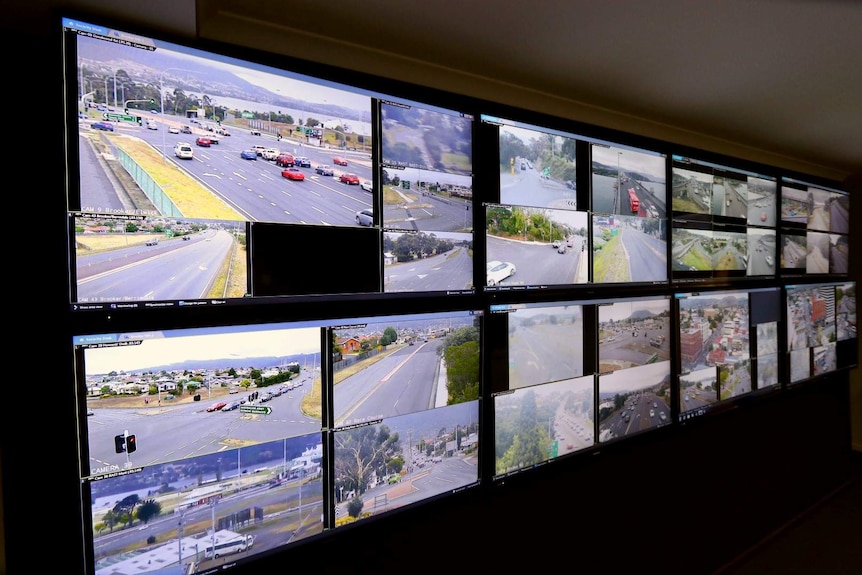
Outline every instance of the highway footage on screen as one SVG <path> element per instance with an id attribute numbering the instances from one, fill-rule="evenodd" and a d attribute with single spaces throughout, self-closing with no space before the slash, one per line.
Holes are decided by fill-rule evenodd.
<path id="1" fill-rule="evenodd" d="M 586 449 L 595 445 L 594 404 L 594 375 L 572 378 L 494 394 L 495 478 L 501 477 L 537 466 L 548 461 Z"/>
<path id="2" fill-rule="evenodd" d="M 681 156 L 674 156 L 672 164 L 672 181 L 671 200 L 673 213 L 672 236 L 672 270 L 675 279 L 730 277 L 775 276 L 778 270 L 777 260 L 777 180 L 772 177 Z"/>
<path id="3" fill-rule="evenodd" d="M 72 214 L 74 286 L 71 300 L 80 304 L 107 302 L 115 304 L 161 300 L 179 300 L 241 298 L 249 293 L 246 222 L 196 220 L 135 216 L 108 216 L 96 214 Z"/>
<path id="4" fill-rule="evenodd" d="M 446 313 L 404 317 L 373 318 L 333 328 L 331 335 L 333 350 L 333 398 L 335 427 L 342 427 L 479 399 L 480 316 L 473 314 L 450 314 Z"/>
<path id="5" fill-rule="evenodd" d="M 561 380 L 568 380 L 584 375 L 584 351 L 583 347 L 584 323 L 582 305 L 574 303 L 555 304 L 522 304 L 512 306 L 506 316 L 508 323 L 508 389 L 516 389 Z"/>
<path id="6" fill-rule="evenodd" d="M 223 220 L 263 221 L 315 225 L 356 225 L 355 212 L 373 207 L 369 192 L 374 179 L 371 163 L 371 97 L 347 87 L 232 58 L 66 20 L 67 29 L 87 32 L 76 35 L 78 128 L 79 196 L 70 196 L 70 211 Z"/>

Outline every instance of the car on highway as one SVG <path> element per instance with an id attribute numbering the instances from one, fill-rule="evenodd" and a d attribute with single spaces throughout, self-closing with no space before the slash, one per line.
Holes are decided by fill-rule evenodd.
<path id="1" fill-rule="evenodd" d="M 212 141 L 210 138 L 201 136 L 202 137 L 198 137 L 195 141 L 196 145 L 203 147 L 209 147 L 212 145 Z"/>
<path id="2" fill-rule="evenodd" d="M 486 282 L 488 286 L 495 286 L 516 273 L 516 267 L 513 263 L 496 260 L 491 260 L 486 265 Z"/>
<path id="3" fill-rule="evenodd" d="M 767 255 L 765 258 L 767 265 L 771 266 L 774 264 L 774 260 L 772 257 L 772 256 Z"/>
<path id="4" fill-rule="evenodd" d="M 373 226 L 373 211 L 371 208 L 367 208 L 356 212 L 355 220 L 358 225 L 365 226 Z"/>
<path id="5" fill-rule="evenodd" d="M 282 170 L 282 176 L 290 180 L 297 181 L 304 181 L 305 177 L 304 173 L 296 167 L 290 167 Z"/>
<path id="6" fill-rule="evenodd" d="M 333 168 L 329 165 L 323 164 L 319 165 L 315 168 L 315 172 L 319 175 L 328 176 L 333 176 L 334 174 Z"/>
<path id="7" fill-rule="evenodd" d="M 188 126 L 183 126 L 180 131 L 184 134 L 192 134 L 192 131 L 190 127 Z"/>
<path id="8" fill-rule="evenodd" d="M 266 160 L 274 160 L 278 157 L 281 152 L 276 148 L 266 148 L 261 151 L 261 157 Z"/>
<path id="9" fill-rule="evenodd" d="M 336 165 L 343 166 L 347 166 L 349 161 L 345 159 L 340 157 L 333 157 L 332 162 Z"/>
<path id="10" fill-rule="evenodd" d="M 371 193 L 373 190 L 373 186 L 372 182 L 368 181 L 364 181 L 360 183 L 360 188 L 365 191 Z"/>
<path id="11" fill-rule="evenodd" d="M 234 410 L 238 408 L 241 404 L 240 401 L 234 401 L 232 402 L 227 404 L 222 407 L 221 410 L 223 412 Z"/>
<path id="12" fill-rule="evenodd" d="M 257 160 L 257 152 L 253 149 L 246 149 L 241 151 L 240 155 L 242 159 L 251 160 Z"/>
<path id="13" fill-rule="evenodd" d="M 158 126 L 156 122 L 155 122 L 151 120 L 147 122 L 147 129 L 152 130 L 158 130 Z"/>
<path id="14" fill-rule="evenodd" d="M 261 132 L 259 130 L 253 129 L 251 130 L 250 131 L 250 135 L 255 136 L 261 136 Z"/>
<path id="15" fill-rule="evenodd" d="M 174 147 L 174 152 L 175 156 L 181 159 L 192 159 L 194 154 L 192 146 L 190 144 L 183 142 L 178 142 Z"/>
<path id="16" fill-rule="evenodd" d="M 302 156 L 298 156 L 300 157 L 295 157 L 294 164 L 298 167 L 304 167 L 311 168 L 311 162 L 309 158 Z"/>
<path id="17" fill-rule="evenodd" d="M 344 173 L 339 176 L 339 181 L 346 184 L 351 185 L 359 185 L 360 181 L 357 175 L 353 173 Z"/>
<path id="18" fill-rule="evenodd" d="M 567 253 L 567 244 L 564 242 L 560 242 L 559 247 L 558 245 L 557 251 L 558 253 L 563 254 Z"/>
<path id="19" fill-rule="evenodd" d="M 180 132 L 179 128 L 178 128 L 175 126 L 171 126 L 168 128 L 168 132 L 172 134 L 179 134 Z"/>
<path id="20" fill-rule="evenodd" d="M 155 246 L 159 243 L 157 238 L 155 238 L 153 239 L 147 240 L 145 243 L 146 246 Z"/>
<path id="21" fill-rule="evenodd" d="M 221 401 L 207 407 L 206 410 L 208 412 L 212 412 L 221 410 L 223 408 L 227 405 L 227 402 Z"/>
<path id="22" fill-rule="evenodd" d="M 94 129 L 113 132 L 115 127 L 109 122 L 95 122 L 90 126 Z"/>
<path id="23" fill-rule="evenodd" d="M 293 167 L 295 164 L 295 158 L 292 154 L 288 153 L 281 153 L 276 155 L 274 159 L 276 164 L 281 167 Z"/>

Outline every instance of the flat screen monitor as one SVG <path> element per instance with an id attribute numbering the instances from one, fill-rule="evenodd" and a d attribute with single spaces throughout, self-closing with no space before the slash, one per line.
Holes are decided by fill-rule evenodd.
<path id="1" fill-rule="evenodd" d="M 120 572 L 148 572 L 175 565 L 195 565 L 197 569 L 223 568 L 316 536 L 324 531 L 324 467 L 321 388 L 322 330 L 318 324 L 270 324 L 79 335 L 73 338 L 80 431 L 80 474 L 87 572 L 95 575 Z"/>
<path id="2" fill-rule="evenodd" d="M 845 191 L 788 177 L 781 177 L 781 236 L 780 262 L 782 275 L 810 277 L 846 276 L 849 272 L 849 195 Z"/>
<path id="3" fill-rule="evenodd" d="M 194 564 L 197 570 L 224 569 L 317 537 L 327 531 L 394 510 L 433 500 L 479 485 L 479 463 L 482 312 L 459 311 L 342 318 L 296 322 L 86 334 L 73 337 L 79 421 L 79 462 L 88 573 L 99 575 L 130 569 L 145 573 L 167 567 Z"/>
<path id="4" fill-rule="evenodd" d="M 671 194 L 672 220 L 672 278 L 674 282 L 702 281 L 736 278 L 774 278 L 778 272 L 777 195 L 777 177 L 732 164 L 723 164 L 681 155 L 673 155 L 671 164 L 672 184 Z"/>
<path id="5" fill-rule="evenodd" d="M 788 365 L 788 383 L 792 385 L 845 368 L 854 367 L 858 364 L 858 347 L 856 329 L 856 313 L 855 282 L 841 282 L 789 285 L 785 287 L 787 343 L 785 351 Z"/>
<path id="6" fill-rule="evenodd" d="M 590 140 L 590 173 L 592 220 L 591 234 L 592 282 L 598 284 L 638 283 L 647 284 L 662 284 L 668 282 L 668 212 L 666 183 L 667 175 L 667 157 L 663 153 L 600 140 Z"/>
<path id="7" fill-rule="evenodd" d="M 474 289 L 472 258 L 472 114 L 396 97 L 338 81 L 338 70 L 314 76 L 321 68 L 248 51 L 239 59 L 233 47 L 176 42 L 64 17 L 63 32 L 70 299 L 72 311 L 239 305 L 298 299 L 337 299 L 358 295 L 381 298 L 472 294 Z M 453 273 L 453 253 L 470 255 L 460 258 Z M 450 283 L 439 279 L 457 273 Z"/>
<path id="8" fill-rule="evenodd" d="M 671 310 L 670 299 L 666 297 L 625 299 L 598 305 L 598 404 L 599 442 L 606 443 L 672 423 L 671 338 Z"/>
<path id="9" fill-rule="evenodd" d="M 634 298 L 504 303 L 491 305 L 488 323 L 500 340 L 489 342 L 497 350 L 488 379 L 493 402 L 495 446 L 495 479 L 499 480 L 563 457 L 589 451 L 599 445 L 671 424 L 670 298 L 666 296 L 644 296 Z M 642 413 L 626 405 L 642 396 Z"/>
<path id="10" fill-rule="evenodd" d="M 332 363 L 332 418 L 330 426 L 333 444 L 333 527 L 343 527 L 396 510 L 437 499 L 479 484 L 480 474 L 479 458 L 482 326 L 480 312 L 466 311 L 393 316 L 345 318 L 327 329 L 326 340 L 330 343 Z"/>
<path id="11" fill-rule="evenodd" d="M 580 136 L 562 130 L 489 115 L 481 115 L 483 143 L 495 152 L 488 154 L 488 179 L 484 206 L 486 252 L 485 257 L 486 275 L 483 284 L 486 291 L 535 290 L 589 283 L 589 253 L 588 249 L 589 199 L 586 187 L 578 189 L 578 151 L 584 144 Z"/>
<path id="12" fill-rule="evenodd" d="M 781 385 L 778 356 L 781 319 L 781 290 L 777 287 L 680 293 L 675 295 L 675 312 L 678 340 L 676 394 L 680 421 L 686 421 L 733 406 L 746 397 L 778 390 Z"/>

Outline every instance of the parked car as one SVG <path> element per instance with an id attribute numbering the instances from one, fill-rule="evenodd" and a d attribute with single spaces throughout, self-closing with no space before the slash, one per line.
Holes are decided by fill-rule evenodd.
<path id="1" fill-rule="evenodd" d="M 497 260 L 492 260 L 486 264 L 487 286 L 495 286 L 504 280 L 516 273 L 516 266 L 510 262 L 506 262 Z"/>
<path id="2" fill-rule="evenodd" d="M 212 145 L 212 141 L 207 137 L 202 136 L 197 138 L 195 142 L 197 146 L 205 147 L 209 147 Z"/>
<path id="3" fill-rule="evenodd" d="M 181 159 L 193 159 L 193 149 L 191 145 L 185 142 L 178 142 L 174 147 L 174 152 L 175 156 Z"/>
<path id="4" fill-rule="evenodd" d="M 319 165 L 315 168 L 315 172 L 319 175 L 328 176 L 333 176 L 334 174 L 333 168 L 329 165 L 323 164 Z"/>
<path id="5" fill-rule="evenodd" d="M 115 127 L 109 122 L 95 122 L 90 126 L 94 129 L 113 132 Z"/>
<path id="6" fill-rule="evenodd" d="M 257 152 L 252 149 L 246 149 L 241 151 L 240 155 L 242 159 L 251 160 L 257 160 Z"/>
<path id="7" fill-rule="evenodd" d="M 355 220 L 358 225 L 363 226 L 373 226 L 373 209 L 367 208 L 356 212 Z"/>
<path id="8" fill-rule="evenodd" d="M 297 181 L 304 181 L 305 177 L 304 173 L 295 167 L 290 167 L 282 170 L 282 176 L 290 180 Z"/>
<path id="9" fill-rule="evenodd" d="M 348 165 L 348 161 L 346 159 L 338 157 L 334 157 L 332 161 L 333 161 L 333 164 L 342 166 L 346 166 Z"/>
<path id="10" fill-rule="evenodd" d="M 352 173 L 344 173 L 339 176 L 339 180 L 343 183 L 350 185 L 359 185 L 360 181 L 357 175 Z"/>

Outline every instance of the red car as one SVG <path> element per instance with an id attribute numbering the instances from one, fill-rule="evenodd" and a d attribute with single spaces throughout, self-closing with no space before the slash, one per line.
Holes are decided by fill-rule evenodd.
<path id="1" fill-rule="evenodd" d="M 345 159 L 338 157 L 334 157 L 332 161 L 334 165 L 347 166 L 349 162 Z"/>
<path id="2" fill-rule="evenodd" d="M 207 408 L 206 411 L 209 412 L 219 411 L 220 410 L 227 405 L 227 403 L 223 401 L 212 405 Z"/>
<path id="3" fill-rule="evenodd" d="M 359 185 L 360 183 L 359 179 L 357 175 L 352 173 L 344 173 L 340 175 L 339 180 L 344 183 L 351 185 Z"/>
<path id="4" fill-rule="evenodd" d="M 195 142 L 196 142 L 196 145 L 204 147 L 209 147 L 212 145 L 212 141 L 208 138 L 204 137 L 198 137 Z"/>
<path id="5" fill-rule="evenodd" d="M 293 167 L 282 169 L 282 176 L 290 180 L 301 181 L 305 179 L 304 173 L 297 168 Z"/>

